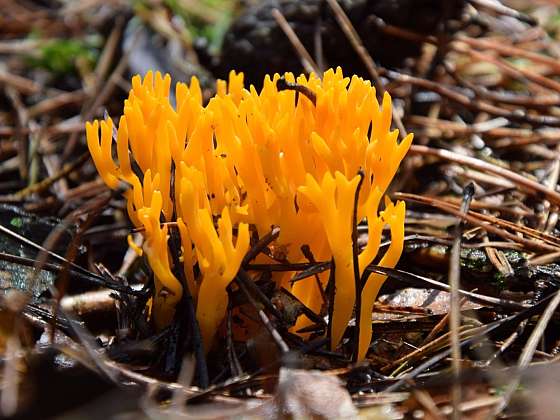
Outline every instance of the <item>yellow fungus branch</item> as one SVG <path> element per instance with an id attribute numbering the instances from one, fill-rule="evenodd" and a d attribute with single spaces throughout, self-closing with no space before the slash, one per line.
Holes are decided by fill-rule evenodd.
<path id="1" fill-rule="evenodd" d="M 404 227 L 405 205 L 402 201 L 394 205 L 387 199 L 386 204 L 386 209 L 382 212 L 377 225 L 382 228 L 385 224 L 389 224 L 391 235 L 391 242 L 388 249 L 380 261 L 378 265 L 383 267 L 394 268 L 398 261 L 402 252 L 404 244 Z M 367 278 L 361 294 L 361 307 L 359 325 L 358 360 L 364 359 L 371 341 L 372 327 L 372 313 L 374 302 L 378 294 L 381 287 L 386 279 L 386 276 L 376 273 L 372 273 Z M 376 231 L 374 234 L 379 235 Z"/>
<path id="2" fill-rule="evenodd" d="M 280 227 L 280 236 L 269 246 L 274 257 L 296 263 L 308 261 L 309 253 L 317 260 L 333 260 L 335 291 L 330 329 L 332 349 L 339 344 L 354 310 L 356 295 L 356 273 L 363 277 L 364 268 L 377 257 L 384 225 L 390 226 L 391 244 L 380 263 L 393 268 L 401 253 L 404 234 L 404 204 L 386 202 L 384 211 L 379 212 L 379 204 L 411 143 L 411 134 L 399 143 L 397 130 L 391 131 L 391 97 L 386 93 L 380 106 L 371 83 L 356 76 L 348 78 L 339 69 L 326 71 L 321 77 L 290 74 L 266 76 L 260 92 L 253 87 L 245 88 L 242 73 L 230 72 L 228 82 L 218 81 L 216 95 L 203 107 L 199 80 L 175 84 L 176 107 L 169 102 L 171 77 L 149 72 L 143 78 L 135 76 L 117 128 L 115 162 L 113 152 L 113 123 L 111 119 L 86 123 L 87 142 L 94 164 L 105 183 L 114 190 L 122 182 L 131 187 L 124 194 L 130 219 L 144 236 L 142 249 L 154 273 L 155 289 L 151 314 L 156 327 L 161 329 L 171 321 L 185 286 L 193 297 L 206 350 L 211 347 L 227 306 L 227 287 L 234 278 L 250 245 L 249 226 L 261 237 L 274 226 Z M 325 287 L 328 273 L 321 275 L 319 282 L 307 281 L 291 285 L 289 274 L 273 274 L 278 287 L 285 287 L 313 311 L 319 313 L 326 305 L 321 288 Z M 385 277 L 371 274 L 361 292 L 359 358 L 365 358 L 371 335 L 371 308 Z M 174 222 L 180 234 L 184 285 L 172 274 L 181 268 L 172 266 L 167 239 L 168 225 L 161 222 Z M 369 241 L 358 257 L 358 267 L 354 267 L 353 239 L 355 198 L 358 221 L 368 220 Z M 296 330 L 309 322 L 302 316 L 295 325 Z M 359 193 L 357 189 L 360 178 L 358 171 L 364 176 Z M 310 253 L 301 252 L 304 245 Z"/>
<path id="3" fill-rule="evenodd" d="M 355 300 L 355 282 L 353 258 L 352 237 L 353 208 L 354 198 L 360 177 L 356 176 L 349 181 L 341 172 L 336 172 L 334 177 L 328 172 L 324 175 L 320 185 L 310 174 L 306 178 L 306 184 L 299 189 L 316 207 L 326 233 L 335 266 L 335 288 L 334 305 L 331 326 L 331 348 L 336 348 L 351 318 Z"/>

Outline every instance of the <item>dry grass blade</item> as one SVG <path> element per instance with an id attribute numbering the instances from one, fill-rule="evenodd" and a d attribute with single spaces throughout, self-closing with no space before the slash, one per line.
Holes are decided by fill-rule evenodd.
<path id="1" fill-rule="evenodd" d="M 10 197 L 16 200 L 21 200 L 32 194 L 41 192 L 48 188 L 53 184 L 59 180 L 67 176 L 80 168 L 84 164 L 90 159 L 89 153 L 84 153 L 75 161 L 69 164 L 64 166 L 60 171 L 53 175 L 49 177 L 44 179 L 39 182 L 17 192 Z"/>
<path id="2" fill-rule="evenodd" d="M 451 250 L 449 269 L 449 280 L 451 295 L 451 300 L 449 322 L 449 327 L 451 335 L 453 379 L 452 400 L 453 409 L 452 418 L 456 420 L 460 418 L 459 405 L 461 401 L 461 387 L 460 383 L 461 367 L 461 354 L 459 332 L 461 324 L 460 303 L 460 298 L 459 294 L 460 286 L 460 259 L 462 228 L 462 221 L 458 221 L 455 228 L 455 236 Z M 466 214 L 469 210 L 470 203 L 474 194 L 474 184 L 469 184 L 465 189 L 463 195 L 463 199 L 460 210 L 461 214 Z"/>
<path id="3" fill-rule="evenodd" d="M 370 265 L 364 270 L 389 276 L 413 286 L 422 285 L 427 288 L 431 288 L 449 292 L 451 288 L 447 284 L 419 275 L 411 273 L 401 270 L 378 266 Z M 459 294 L 463 297 L 472 299 L 483 304 L 494 305 L 517 310 L 527 308 L 529 305 L 509 300 L 497 298 L 463 290 L 459 290 Z"/>
<path id="4" fill-rule="evenodd" d="M 327 0 L 327 1 L 335 16 L 341 28 L 356 52 L 366 67 L 368 72 L 381 96 L 385 93 L 385 88 L 373 59 L 366 48 L 345 12 L 336 0 Z M 398 112 L 393 112 L 393 117 L 395 124 L 399 130 L 401 138 L 407 137 L 408 132 L 402 122 Z"/>

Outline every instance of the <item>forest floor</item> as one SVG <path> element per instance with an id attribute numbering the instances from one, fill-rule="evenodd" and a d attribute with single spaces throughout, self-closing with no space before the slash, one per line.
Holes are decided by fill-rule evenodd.
<path id="1" fill-rule="evenodd" d="M 412 418 L 558 418 L 560 379 L 560 229 L 560 10 L 554 1 L 513 0 L 502 3 L 492 0 L 343 2 L 345 9 L 337 8 L 334 1 L 113 1 L 7 0 L 0 3 L 0 232 L 0 416 L 12 418 L 166 418 L 353 417 L 383 419 Z M 394 127 L 416 135 L 411 148 L 391 186 L 390 197 L 406 201 L 405 248 L 397 269 L 384 271 L 389 276 L 372 315 L 374 337 L 365 363 L 352 363 L 351 338 L 337 351 L 329 351 L 325 341 L 293 341 L 282 319 L 290 310 L 305 311 L 300 302 L 262 282 L 237 301 L 254 303 L 254 316 L 269 322 L 264 333 L 243 341 L 234 339 L 231 315 L 226 324 L 225 347 L 204 361 L 185 353 L 180 322 L 159 333 L 148 323 L 134 321 L 144 316 L 146 295 L 141 286 L 150 281 L 146 262 L 129 249 L 126 236 L 135 232 L 127 218 L 123 196 L 109 191 L 97 174 L 85 143 L 85 122 L 108 115 L 119 117 L 134 75 L 154 70 L 170 73 L 175 82 L 199 77 L 206 101 L 214 94 L 215 81 L 233 69 L 245 72 L 247 81 L 258 84 L 264 74 L 285 70 L 300 72 L 338 66 L 372 80 L 379 92 L 388 91 L 394 100 Z M 282 355 L 268 333 L 290 342 L 290 351 Z M 325 268 L 310 263 L 300 279 Z"/>

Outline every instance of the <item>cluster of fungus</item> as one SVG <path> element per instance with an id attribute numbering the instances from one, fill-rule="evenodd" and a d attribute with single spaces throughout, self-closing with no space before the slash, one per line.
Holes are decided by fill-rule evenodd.
<path id="1" fill-rule="evenodd" d="M 391 131 L 391 97 L 386 93 L 380 107 L 371 83 L 356 76 L 348 78 L 338 69 L 325 72 L 322 77 L 286 74 L 266 78 L 260 93 L 252 85 L 247 91 L 243 84 L 243 74 L 230 73 L 228 82 L 218 81 L 216 95 L 204 106 L 200 87 L 196 77 L 189 84 L 177 83 L 175 87 L 175 107 L 170 102 L 170 76 L 149 73 L 143 78 L 135 76 L 114 137 L 112 119 L 86 124 L 88 146 L 99 173 L 106 184 L 114 190 L 123 181 L 131 187 L 125 193 L 130 220 L 143 232 L 144 242 L 142 248 L 154 273 L 155 288 L 151 312 L 155 325 L 161 328 L 169 324 L 186 286 L 193 297 L 205 348 L 209 349 L 226 312 L 228 301 L 227 286 L 234 279 L 253 240 L 269 233 L 274 225 L 280 228 L 280 234 L 270 247 L 272 256 L 295 263 L 308 261 L 309 253 L 301 250 L 305 246 L 317 261 L 333 261 L 334 297 L 331 312 L 330 344 L 333 349 L 338 345 L 352 316 L 357 298 L 361 301 L 359 317 L 360 327 L 358 359 L 364 358 L 371 339 L 371 314 L 374 301 L 384 280 L 380 274 L 363 275 L 365 268 L 373 261 L 382 266 L 394 267 L 403 249 L 405 207 L 403 202 L 392 203 L 386 196 L 381 210 L 381 201 L 412 141 L 412 135 L 399 142 L 397 130 Z M 316 280 L 291 282 L 291 273 L 276 273 L 274 280 L 317 314 L 326 306 L 324 290 L 330 275 L 324 271 Z M 168 240 L 168 229 L 179 229 L 185 285 L 174 275 Z M 369 240 L 357 257 L 353 237 L 355 222 L 367 220 Z M 382 257 L 378 255 L 384 227 L 390 230 L 391 242 Z M 302 315 L 294 328 L 300 328 L 310 321 Z M 355 286 L 358 276 L 364 279 L 364 287 Z M 115 136 L 116 153 L 112 150 Z"/>

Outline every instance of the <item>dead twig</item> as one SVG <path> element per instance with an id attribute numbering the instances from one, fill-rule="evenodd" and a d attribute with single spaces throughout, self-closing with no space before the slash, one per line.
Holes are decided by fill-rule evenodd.
<path id="1" fill-rule="evenodd" d="M 318 75 L 321 74 L 319 67 L 308 52 L 293 29 L 291 27 L 286 19 L 278 9 L 273 9 L 272 14 L 278 24 L 290 42 L 300 58 L 302 65 L 306 72 L 310 73 L 313 72 Z"/>

